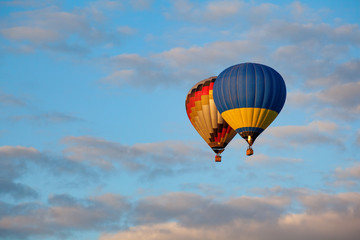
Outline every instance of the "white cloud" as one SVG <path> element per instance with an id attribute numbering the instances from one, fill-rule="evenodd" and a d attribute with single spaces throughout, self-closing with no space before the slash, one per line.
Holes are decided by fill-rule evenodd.
<path id="1" fill-rule="evenodd" d="M 360 102 L 359 98 L 360 84 L 360 78 L 358 82 L 353 82 L 347 83 L 340 85 L 334 85 L 325 90 L 319 92 L 318 96 L 321 101 L 329 103 L 336 106 L 345 108 L 349 110 L 353 109 L 355 111 L 360 114 Z"/>
<path id="2" fill-rule="evenodd" d="M 343 169 L 344 168 L 336 168 L 335 171 L 335 177 L 338 179 L 355 179 L 360 180 L 360 163 L 354 165 L 354 166 Z"/>
<path id="3" fill-rule="evenodd" d="M 32 147 L 16 146 L 0 146 L 0 158 L 4 159 L 7 158 L 20 158 L 24 157 L 26 158 L 33 159 L 39 156 L 40 154 L 40 152 L 36 149 Z"/>
<path id="4" fill-rule="evenodd" d="M 252 164 L 251 165 L 255 164 L 268 165 L 280 164 L 289 163 L 297 163 L 302 162 L 302 159 L 295 158 L 279 157 L 271 157 L 267 155 L 257 153 L 257 154 L 251 157 L 252 158 L 248 158 L 244 161 L 248 164 Z"/>
<path id="5" fill-rule="evenodd" d="M 179 86 L 179 84 L 186 84 L 186 82 L 192 82 L 196 79 L 203 79 L 211 75 L 218 74 L 217 69 L 221 69 L 227 65 L 238 61 L 239 57 L 238 52 L 242 52 L 241 58 L 245 61 L 252 57 L 260 56 L 263 49 L 253 42 L 240 40 L 231 42 L 216 42 L 200 47 L 196 46 L 188 48 L 179 47 L 145 57 L 135 54 L 123 54 L 112 57 L 109 62 L 116 69 L 108 76 L 100 80 L 102 82 L 120 86 L 124 84 L 128 84 L 136 87 L 151 88 L 161 85 Z"/>
<path id="6" fill-rule="evenodd" d="M 341 149 L 345 147 L 344 143 L 345 137 L 339 139 L 337 134 L 341 129 L 339 125 L 334 122 L 328 121 L 313 121 L 306 125 L 281 126 L 277 127 L 271 127 L 266 130 L 267 134 L 261 138 L 257 139 L 257 144 L 264 144 L 262 143 L 273 145 L 277 147 L 284 148 L 291 148 L 304 147 L 308 145 L 315 144 L 330 144 L 336 146 Z"/>
<path id="7" fill-rule="evenodd" d="M 325 76 L 323 76 L 307 81 L 307 86 L 311 87 L 318 86 L 316 87 L 323 86 L 327 86 L 338 85 L 342 83 L 346 83 L 360 81 L 359 74 L 360 76 L 360 60 L 358 59 L 353 59 L 351 60 L 346 62 L 338 65 L 335 69 Z"/>
<path id="8" fill-rule="evenodd" d="M 300 91 L 297 91 L 288 93 L 287 94 L 286 104 L 287 104 L 298 107 L 306 107 L 311 106 L 311 105 L 316 99 L 316 95 L 313 93 L 304 92 Z"/>
<path id="9" fill-rule="evenodd" d="M 170 11 L 166 12 L 165 15 L 167 18 L 174 19 L 178 19 L 184 21 L 190 21 L 195 23 L 208 22 L 217 24 L 220 22 L 225 22 L 225 20 L 231 18 L 236 17 L 241 9 L 243 9 L 244 4 L 242 1 L 230 0 L 220 2 L 218 1 L 212 1 L 201 3 L 196 3 L 186 0 L 182 0 L 180 1 L 175 1 Z"/>
<path id="10" fill-rule="evenodd" d="M 58 33 L 53 30 L 48 29 L 44 29 L 37 27 L 18 26 L 20 27 L 15 27 L 3 29 L 2 28 L 1 33 L 7 38 L 17 40 L 28 40 L 33 42 L 38 43 L 49 41 L 54 41 L 58 39 L 60 37 Z"/>
<path id="11" fill-rule="evenodd" d="M 285 212 L 289 204 L 289 199 L 285 197 L 241 197 L 225 202 L 218 203 L 205 198 L 198 198 L 192 205 L 191 201 L 175 201 L 172 206 L 185 206 L 177 211 L 167 211 L 170 205 L 155 201 L 169 198 L 169 196 L 161 196 L 150 200 L 156 207 L 152 204 L 148 205 L 143 213 L 148 216 L 150 210 L 156 216 L 161 216 L 165 218 L 148 219 L 150 222 L 134 226 L 116 233 L 104 233 L 100 239 L 105 240 L 121 239 L 125 240 L 140 239 L 194 239 L 252 239 L 256 240 L 289 239 L 337 239 L 356 240 L 359 234 L 358 226 L 360 222 L 359 216 L 357 212 L 359 207 L 359 193 L 348 193 L 335 195 L 319 194 L 310 195 L 302 190 L 302 194 L 298 198 L 304 207 L 303 211 L 297 213 Z M 208 224 L 197 225 L 195 219 L 201 219 Z M 199 211 L 196 204 L 202 204 Z M 179 200 L 187 195 L 179 195 Z M 178 197 L 173 194 L 173 201 Z M 171 214 L 165 217 L 164 213 Z"/>

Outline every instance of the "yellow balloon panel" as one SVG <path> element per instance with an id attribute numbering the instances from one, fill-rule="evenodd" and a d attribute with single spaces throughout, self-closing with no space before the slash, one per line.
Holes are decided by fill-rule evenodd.
<path id="1" fill-rule="evenodd" d="M 234 129 L 238 129 L 248 127 L 253 127 L 257 128 L 266 129 L 274 120 L 277 117 L 278 113 L 274 111 L 269 109 L 259 108 L 238 108 L 234 109 L 228 110 L 221 114 L 225 121 Z"/>

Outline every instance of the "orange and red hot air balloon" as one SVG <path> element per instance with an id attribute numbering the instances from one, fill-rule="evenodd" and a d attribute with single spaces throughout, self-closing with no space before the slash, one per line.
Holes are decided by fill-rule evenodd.
<path id="1" fill-rule="evenodd" d="M 221 162 L 221 157 L 220 155 L 228 144 L 237 133 L 233 130 L 221 116 L 216 107 L 213 96 L 213 88 L 216 77 L 210 77 L 210 78 L 200 81 L 191 88 L 187 95 L 185 103 L 187 114 L 193 126 L 200 135 L 216 154 L 215 161 L 217 162 Z"/>

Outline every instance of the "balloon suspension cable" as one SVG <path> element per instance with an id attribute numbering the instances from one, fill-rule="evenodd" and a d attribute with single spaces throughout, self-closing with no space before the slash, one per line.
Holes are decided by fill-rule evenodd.
<path id="1" fill-rule="evenodd" d="M 247 139 L 248 144 L 249 144 L 248 148 L 246 152 L 246 155 L 249 156 L 253 155 L 253 150 L 251 146 L 252 146 L 253 142 L 251 136 L 249 135 Z"/>

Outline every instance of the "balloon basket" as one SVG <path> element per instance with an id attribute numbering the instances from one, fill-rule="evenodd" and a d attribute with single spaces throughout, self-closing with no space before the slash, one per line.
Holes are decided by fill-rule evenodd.
<path id="1" fill-rule="evenodd" d="M 217 155 L 215 157 L 215 162 L 221 162 L 221 156 Z"/>
<path id="2" fill-rule="evenodd" d="M 246 152 L 246 155 L 249 156 L 253 155 L 253 149 L 250 147 L 249 147 Z"/>

